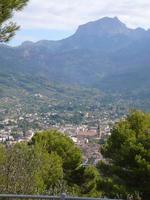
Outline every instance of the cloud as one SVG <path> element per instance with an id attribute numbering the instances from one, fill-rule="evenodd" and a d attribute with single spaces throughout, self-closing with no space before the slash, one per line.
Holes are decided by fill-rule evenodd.
<path id="1" fill-rule="evenodd" d="M 130 27 L 134 27 L 141 26 L 146 28 L 150 28 L 150 20 L 149 22 L 150 14 L 150 1 L 146 0 L 133 0 L 135 1 L 127 0 L 86 0 L 30 0 L 29 4 L 24 10 L 16 14 L 14 18 L 20 24 L 21 24 L 24 29 L 39 29 L 52 30 L 50 29 L 59 30 L 74 30 L 81 24 L 83 24 L 89 21 L 95 20 L 100 18 L 104 16 L 117 16 Z"/>

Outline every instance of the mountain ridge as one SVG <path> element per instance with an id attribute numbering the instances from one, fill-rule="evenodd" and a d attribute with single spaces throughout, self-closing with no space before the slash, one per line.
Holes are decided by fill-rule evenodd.
<path id="1" fill-rule="evenodd" d="M 52 83 L 74 86 L 96 88 L 105 93 L 109 92 L 113 94 L 116 93 L 126 94 L 130 96 L 136 93 L 138 98 L 144 90 L 144 95 L 150 97 L 149 90 L 150 81 L 148 75 L 150 72 L 150 60 L 149 56 L 150 52 L 150 30 L 145 30 L 140 28 L 132 29 L 129 28 L 117 18 L 110 18 L 106 17 L 99 20 L 82 25 L 77 30 L 75 34 L 65 39 L 57 41 L 50 41 L 46 40 L 37 42 L 35 43 L 28 41 L 17 47 L 0 46 L 0 73 L 10 75 L 19 80 L 21 85 L 20 76 L 30 77 L 31 80 L 31 73 L 35 82 L 42 77 L 42 79 Z"/>
<path id="2" fill-rule="evenodd" d="M 50 43 L 62 41 L 67 39 L 75 35 L 81 28 L 94 23 L 94 24 L 98 22 L 102 23 L 103 22 L 107 20 L 114 21 L 114 20 L 120 24 L 121 24 L 129 30 L 127 31 L 132 31 L 133 33 L 133 31 L 141 33 L 149 33 L 150 35 L 150 29 L 145 29 L 141 27 L 134 28 L 130 28 L 124 23 L 120 21 L 118 17 L 110 18 L 112 17 L 103 17 L 103 18 L 93 21 L 85 23 L 86 24 L 79 25 L 79 26 L 75 32 L 75 33 L 68 37 L 64 38 L 60 40 L 47 40 L 49 39 L 44 40 L 40 40 L 36 42 L 30 41 L 25 41 L 20 45 L 14 47 L 19 47 L 23 45 L 24 47 L 24 44 L 32 45 L 33 43 L 33 45 L 36 44 L 41 44 L 42 42 L 44 43 L 48 42 Z"/>

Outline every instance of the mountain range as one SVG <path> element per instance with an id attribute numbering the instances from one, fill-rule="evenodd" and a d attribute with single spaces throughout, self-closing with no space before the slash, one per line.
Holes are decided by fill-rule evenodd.
<path id="1" fill-rule="evenodd" d="M 2 96 L 7 94 L 6 90 L 11 87 L 14 92 L 16 88 L 23 89 L 30 92 L 38 91 L 40 85 L 41 90 L 43 90 L 51 84 L 74 87 L 94 88 L 105 93 L 131 96 L 135 96 L 137 98 L 150 98 L 150 30 L 147 30 L 140 28 L 133 29 L 129 28 L 116 17 L 114 18 L 104 17 L 104 18 L 80 26 L 73 35 L 65 39 L 57 41 L 50 41 L 46 40 L 35 42 L 35 43 L 27 41 L 16 47 L 12 47 L 5 45 L 0 45 L 0 92 Z"/>

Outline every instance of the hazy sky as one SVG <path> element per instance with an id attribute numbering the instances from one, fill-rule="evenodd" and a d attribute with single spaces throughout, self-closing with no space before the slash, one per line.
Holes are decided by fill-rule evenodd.
<path id="1" fill-rule="evenodd" d="M 122 22 L 126 23 L 128 27 L 134 28 L 139 26 L 147 29 L 150 28 L 150 0 L 30 0 L 28 6 L 24 10 L 20 12 L 15 14 L 14 19 L 21 25 L 21 29 L 16 35 L 10 44 L 17 45 L 24 41 L 28 40 L 35 41 L 43 39 L 55 40 L 64 38 L 74 33 L 78 26 L 87 22 L 99 19 L 105 16 L 109 16 L 112 17 L 117 16 Z"/>

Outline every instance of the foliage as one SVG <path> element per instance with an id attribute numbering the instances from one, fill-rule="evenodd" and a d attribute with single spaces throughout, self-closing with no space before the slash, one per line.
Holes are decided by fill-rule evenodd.
<path id="1" fill-rule="evenodd" d="M 82 165 L 82 155 L 80 151 L 72 141 L 70 138 L 57 131 L 52 130 L 42 132 L 37 133 L 29 144 L 23 143 L 19 143 L 14 145 L 8 146 L 0 146 L 0 192 L 6 193 L 27 194 L 40 194 L 59 195 L 64 192 L 70 195 L 76 196 L 80 196 L 99 197 L 102 193 L 98 190 L 98 186 L 100 182 L 100 176 L 98 170 L 93 166 L 86 166 L 86 167 Z"/>
<path id="2" fill-rule="evenodd" d="M 63 174 L 62 167 L 62 162 L 60 158 L 56 155 L 54 154 L 46 154 L 46 152 L 43 152 L 36 147 L 37 148 L 30 147 L 26 144 L 20 143 L 22 144 L 17 144 L 13 146 L 7 147 L 1 147 L 0 150 L 0 154 L 2 154 L 4 159 L 1 159 L 0 166 L 0 192 L 6 193 L 25 194 L 43 193 L 44 192 L 51 189 L 52 190 L 55 186 L 62 178 Z"/>
<path id="3" fill-rule="evenodd" d="M 58 155 L 62 158 L 64 171 L 71 171 L 76 169 L 82 162 L 82 156 L 81 152 L 74 143 L 69 137 L 57 131 L 53 130 L 54 131 L 43 131 L 45 132 L 35 134 L 35 135 L 32 139 L 31 144 L 34 145 L 38 145 L 43 149 L 49 153 L 55 152 Z"/>
<path id="4" fill-rule="evenodd" d="M 75 195 L 77 196 L 81 196 L 86 197 L 84 196 L 91 197 L 99 197 L 101 196 L 101 192 L 98 187 L 100 182 L 101 182 L 101 178 L 99 173 L 97 169 L 92 165 L 87 166 L 81 165 L 76 169 L 72 175 L 70 182 L 71 182 L 73 187 L 75 190 Z"/>
<path id="5" fill-rule="evenodd" d="M 107 187 L 103 188 L 107 196 L 115 197 L 117 191 L 125 197 L 127 193 L 132 194 L 136 191 L 142 196 L 144 200 L 149 199 L 150 193 L 149 189 L 150 187 L 150 115 L 142 112 L 136 111 L 132 111 L 126 119 L 121 121 L 115 125 L 112 131 L 112 134 L 105 145 L 104 145 L 102 149 L 102 153 L 106 159 L 107 162 L 100 163 L 98 167 L 105 177 L 104 182 L 110 188 L 110 192 Z"/>
<path id="6" fill-rule="evenodd" d="M 52 131 L 47 131 L 51 136 L 49 139 L 49 143 L 47 143 L 47 148 L 43 148 L 44 143 L 48 138 L 46 132 L 42 133 L 39 133 L 41 137 L 45 136 L 42 141 L 38 134 L 33 138 L 32 145 L 21 143 L 15 145 L 7 146 L 0 146 L 0 192 L 6 193 L 29 194 L 41 193 L 54 195 L 59 194 L 62 192 L 72 192 L 72 188 L 67 184 L 66 180 L 71 173 L 73 169 L 79 165 L 81 161 L 81 154 L 80 152 L 70 139 L 66 137 L 59 133 Z M 38 137 L 38 142 L 36 141 Z"/>
<path id="7" fill-rule="evenodd" d="M 16 23 L 8 21 L 9 20 L 11 19 L 15 11 L 19 11 L 20 10 L 27 4 L 28 0 L 0 0 L 0 42 L 6 42 L 10 40 L 15 34 L 15 31 L 19 29 L 19 27 Z"/>
<path id="8" fill-rule="evenodd" d="M 83 175 L 82 183 L 81 186 L 82 190 L 82 194 L 85 196 L 94 197 L 100 197 L 101 195 L 100 191 L 98 191 L 98 184 L 100 181 L 100 175 L 96 168 L 95 167 L 91 165 L 86 168 L 85 169 Z"/>
<path id="9" fill-rule="evenodd" d="M 82 156 L 81 152 L 74 143 L 69 137 L 55 130 L 49 130 L 47 131 L 41 132 L 34 135 L 30 144 L 31 145 L 37 146 L 48 153 L 49 154 L 54 153 L 59 156 L 62 160 L 63 178 L 63 180 L 65 184 L 65 188 L 63 188 L 63 190 L 70 194 L 75 195 L 80 194 L 80 190 L 79 185 L 77 185 L 75 180 L 74 175 L 75 174 L 77 169 L 79 168 L 82 163 Z"/>

